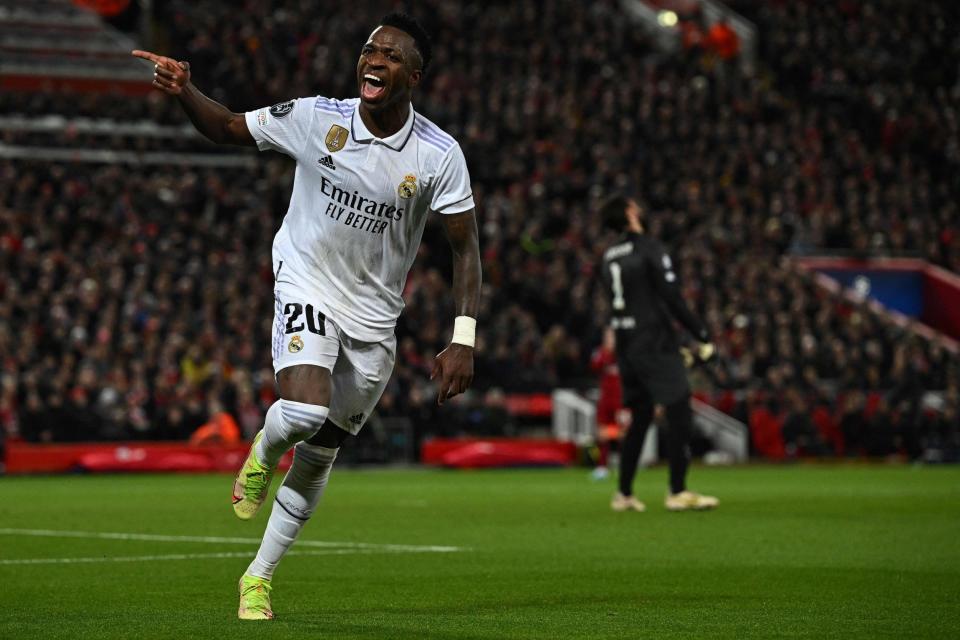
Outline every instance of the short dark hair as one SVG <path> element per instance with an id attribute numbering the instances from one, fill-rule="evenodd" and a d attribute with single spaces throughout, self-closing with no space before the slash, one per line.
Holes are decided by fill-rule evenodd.
<path id="1" fill-rule="evenodd" d="M 380 26 L 386 26 L 398 29 L 406 33 L 412 37 L 422 61 L 421 71 L 425 72 L 432 57 L 432 45 L 429 36 L 426 31 L 417 20 L 408 14 L 400 12 L 394 12 L 383 17 L 380 22 Z"/>
<path id="2" fill-rule="evenodd" d="M 622 231 L 628 222 L 625 215 L 628 202 L 628 198 L 624 195 L 619 193 L 607 197 L 601 204 L 599 208 L 602 223 L 604 227 L 616 231 Z"/>

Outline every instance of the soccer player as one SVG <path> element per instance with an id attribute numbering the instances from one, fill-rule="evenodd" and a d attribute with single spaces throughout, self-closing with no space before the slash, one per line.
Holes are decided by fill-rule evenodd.
<path id="1" fill-rule="evenodd" d="M 689 385 L 677 335 L 671 319 L 676 318 L 698 341 L 694 358 L 708 360 L 715 351 L 706 328 L 690 310 L 682 297 L 675 268 L 660 242 L 645 233 L 643 210 L 637 201 L 619 194 L 606 199 L 599 210 L 605 227 L 623 234 L 603 255 L 602 276 L 611 296 L 611 327 L 616 333 L 616 351 L 623 389 L 623 404 L 632 411 L 632 420 L 621 446 L 619 488 L 610 505 L 614 511 L 645 511 L 645 505 L 633 495 L 633 483 L 646 431 L 652 419 L 655 404 L 662 404 L 667 419 L 666 444 L 669 461 L 669 491 L 665 500 L 666 509 L 673 511 L 712 509 L 718 505 L 718 499 L 687 490 L 688 444 L 692 422 Z"/>
<path id="2" fill-rule="evenodd" d="M 602 344 L 591 355 L 590 366 L 593 372 L 599 376 L 599 395 L 596 408 L 596 418 L 598 430 L 598 445 L 599 453 L 596 467 L 590 476 L 597 480 L 603 480 L 609 475 L 608 466 L 611 450 L 619 440 L 622 424 L 621 417 L 624 413 L 622 403 L 622 389 L 615 349 L 615 337 L 614 330 L 608 327 L 603 332 Z"/>
<path id="3" fill-rule="evenodd" d="M 357 434 L 378 401 L 394 367 L 396 344 L 394 328 L 403 306 L 402 287 L 418 250 L 428 213 L 439 213 L 453 252 L 453 290 L 457 315 L 450 345 L 436 357 L 431 377 L 438 380 L 438 403 L 465 391 L 472 381 L 475 328 L 481 281 L 481 271 L 474 203 L 465 157 L 454 139 L 412 108 L 411 97 L 431 60 L 431 44 L 423 28 L 407 14 L 388 14 L 362 46 L 356 70 L 359 98 L 341 100 L 322 97 L 299 98 L 243 114 L 233 112 L 203 95 L 190 81 L 189 63 L 137 50 L 132 55 L 154 62 L 154 87 L 176 97 L 195 127 L 213 142 L 253 146 L 287 153 L 297 161 L 290 206 L 273 243 L 275 312 L 272 354 L 281 398 L 271 406 L 234 485 L 233 504 L 237 517 L 250 520 L 262 506 L 279 459 L 294 447 L 293 464 L 278 490 L 260 549 L 240 581 L 240 619 L 272 619 L 271 582 L 276 567 L 318 505 L 339 448 L 348 434 Z"/>

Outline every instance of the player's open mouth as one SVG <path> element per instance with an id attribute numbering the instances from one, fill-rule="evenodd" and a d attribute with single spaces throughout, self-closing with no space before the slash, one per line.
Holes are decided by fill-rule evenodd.
<path id="1" fill-rule="evenodd" d="M 363 75 L 363 81 L 361 87 L 361 97 L 366 100 L 375 100 L 380 97 L 385 91 L 385 81 L 369 73 Z"/>

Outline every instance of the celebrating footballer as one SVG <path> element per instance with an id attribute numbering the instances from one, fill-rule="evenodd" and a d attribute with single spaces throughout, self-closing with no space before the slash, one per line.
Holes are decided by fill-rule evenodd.
<path id="1" fill-rule="evenodd" d="M 455 314 L 452 343 L 436 357 L 432 376 L 438 383 L 438 403 L 465 391 L 473 378 L 473 348 L 481 281 L 481 270 L 474 202 L 466 161 L 457 141 L 412 108 L 411 98 L 429 64 L 432 50 L 427 34 L 415 20 L 404 14 L 386 15 L 362 46 L 356 70 L 360 98 L 303 97 L 246 113 L 235 113 L 202 94 L 190 81 L 190 64 L 140 50 L 132 54 L 154 63 L 154 87 L 176 97 L 197 130 L 216 143 L 246 145 L 285 153 L 297 161 L 290 205 L 273 243 L 275 310 L 272 356 L 281 398 L 271 406 L 233 487 L 233 506 L 237 516 L 245 520 L 254 517 L 264 503 L 276 465 L 288 450 L 295 448 L 293 463 L 277 493 L 258 554 L 240 579 L 240 619 L 273 619 L 270 591 L 276 567 L 318 505 L 344 437 L 358 433 L 376 405 L 393 371 L 396 350 L 395 325 L 403 307 L 402 289 L 418 249 L 428 214 L 439 213 L 452 249 Z"/>

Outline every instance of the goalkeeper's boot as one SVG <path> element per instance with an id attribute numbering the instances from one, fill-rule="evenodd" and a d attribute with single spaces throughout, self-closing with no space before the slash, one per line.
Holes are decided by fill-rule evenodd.
<path id="1" fill-rule="evenodd" d="M 266 499 L 274 470 L 262 464 L 257 460 L 256 453 L 257 445 L 263 436 L 262 429 L 256 436 L 246 459 L 235 480 L 232 497 L 233 506 L 235 513 L 240 519 L 248 520 L 254 517 L 260 509 Z"/>
<path id="2" fill-rule="evenodd" d="M 238 586 L 240 597 L 238 617 L 243 620 L 268 620 L 273 619 L 274 615 L 271 608 L 270 593 L 272 588 L 269 580 L 260 577 L 244 574 L 241 578 Z"/>
<path id="3" fill-rule="evenodd" d="M 614 496 L 611 502 L 611 509 L 617 512 L 631 511 L 642 512 L 646 510 L 645 504 L 637 499 L 632 495 L 626 496 L 619 492 L 617 492 Z"/>
<path id="4" fill-rule="evenodd" d="M 665 505 L 668 511 L 707 510 L 716 508 L 720 501 L 715 497 L 702 495 L 691 491 L 683 491 L 675 494 L 668 494 L 665 500 Z"/>

